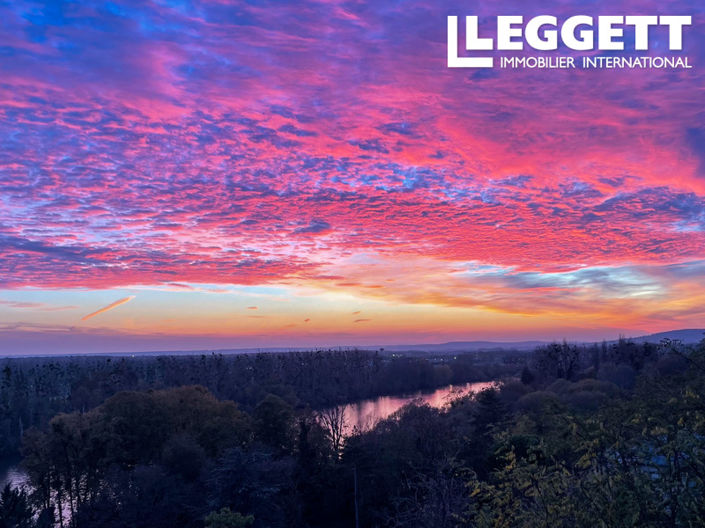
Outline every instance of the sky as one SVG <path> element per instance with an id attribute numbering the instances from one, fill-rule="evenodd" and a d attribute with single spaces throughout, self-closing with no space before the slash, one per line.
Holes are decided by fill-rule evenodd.
<path id="1" fill-rule="evenodd" d="M 705 325 L 705 4 L 681 1 L 436 1 L 217 1 L 3 2 L 0 10 L 0 354 L 173 350 L 249 347 L 310 347 L 427 343 L 463 340 L 604 339 Z M 545 55 L 688 56 L 693 69 L 608 70 L 448 69 L 446 63 L 446 16 L 479 15 L 484 34 L 491 35 L 495 15 L 691 15 L 694 25 L 684 30 L 683 52 L 669 52 L 666 33 L 653 30 L 649 52 L 635 52 L 626 31 L 626 52 L 575 52 L 562 47 Z"/>

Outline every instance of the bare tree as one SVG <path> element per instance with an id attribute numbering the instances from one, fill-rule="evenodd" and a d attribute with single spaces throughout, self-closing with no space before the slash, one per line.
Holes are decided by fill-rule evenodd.
<path id="1" fill-rule="evenodd" d="M 317 417 L 319 422 L 327 433 L 337 458 L 340 456 L 344 441 L 347 425 L 344 406 L 335 406 L 318 413 Z"/>

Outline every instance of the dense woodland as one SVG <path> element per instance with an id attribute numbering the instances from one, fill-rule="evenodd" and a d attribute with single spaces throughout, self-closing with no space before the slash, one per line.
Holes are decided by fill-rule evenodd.
<path id="1" fill-rule="evenodd" d="M 501 361 L 480 361 L 468 354 L 451 357 L 399 357 L 389 354 L 357 350 L 326 351 L 228 355 L 218 354 L 128 357 L 103 357 L 89 356 L 44 358 L 0 359 L 0 452 L 8 455 L 17 454 L 24 431 L 33 426 L 44 427 L 55 414 L 93 409 L 118 392 L 157 389 L 195 385 L 203 386 L 218 399 L 236 402 L 243 410 L 250 412 L 268 394 L 277 395 L 295 408 L 309 407 L 315 409 L 387 394 L 400 394 L 430 389 L 452 383 L 494 379 L 515 371 L 516 358 L 506 354 Z"/>
<path id="2" fill-rule="evenodd" d="M 370 429 L 341 438 L 341 415 L 333 409 L 316 413 L 316 404 L 364 397 L 384 388 L 383 379 L 404 391 L 402 376 L 433 385 L 458 375 L 451 362 L 385 359 L 369 353 L 323 354 L 329 370 L 293 377 L 296 371 L 274 374 L 286 358 L 157 358 L 141 363 L 118 360 L 119 367 L 106 367 L 104 360 L 47 370 L 46 377 L 65 381 L 41 388 L 52 402 L 76 409 L 56 415 L 45 423 L 37 417 L 35 427 L 25 429 L 22 442 L 23 465 L 32 480 L 28 490 L 6 488 L 0 495 L 0 527 L 200 527 L 448 527 L 701 526 L 705 511 L 705 343 L 688 347 L 676 342 L 639 344 L 626 341 L 584 347 L 563 343 L 542 347 L 525 357 L 525 364 L 500 367 L 517 371 L 496 388 L 455 400 L 442 410 L 412 403 Z M 247 374 L 260 361 L 266 363 L 267 376 Z M 302 363 L 320 361 L 304 354 L 297 357 Z M 90 381 L 79 394 L 78 380 Z M 29 376 L 30 362 L 19 370 Z"/>

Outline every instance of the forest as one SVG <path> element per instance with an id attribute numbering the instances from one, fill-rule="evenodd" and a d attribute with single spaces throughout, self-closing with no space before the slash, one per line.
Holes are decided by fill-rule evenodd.
<path id="1" fill-rule="evenodd" d="M 0 359 L 0 453 L 11 455 L 18 453 L 22 436 L 32 426 L 46 426 L 54 415 L 76 411 L 85 412 L 98 406 L 108 398 L 122 391 L 142 391 L 194 385 L 203 386 L 218 399 L 236 402 L 242 410 L 249 412 L 269 394 L 278 396 L 297 409 L 318 409 L 386 394 L 402 394 L 456 383 L 496 379 L 514 373 L 518 359 L 516 354 L 504 353 L 501 358 L 492 357 L 482 360 L 471 355 L 414 357 L 358 350 L 322 350 L 313 352 L 267 353 L 230 355 L 218 354 L 110 357 L 87 356 Z"/>
<path id="2" fill-rule="evenodd" d="M 592 345 L 555 343 L 485 364 L 463 354 L 446 358 L 391 357 L 363 351 L 217 356 L 134 358 L 81 358 L 8 360 L 3 364 L 0 408 L 3 448 L 7 454 L 19 450 L 30 485 L 23 487 L 6 486 L 0 493 L 0 528 L 173 527 L 216 528 L 255 527 L 447 527 L 700 526 L 705 515 L 705 344 L 687 346 L 671 340 L 655 344 L 622 341 Z M 431 388 L 450 383 L 491 378 L 502 380 L 494 387 L 455 399 L 439 409 L 414 401 L 374 426 L 343 435 L 344 417 L 335 405 L 377 395 Z"/>

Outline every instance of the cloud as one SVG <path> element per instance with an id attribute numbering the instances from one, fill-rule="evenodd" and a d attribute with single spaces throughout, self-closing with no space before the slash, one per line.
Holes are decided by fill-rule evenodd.
<path id="1" fill-rule="evenodd" d="M 614 294 L 637 294 L 655 282 L 662 293 L 681 287 L 671 274 L 639 276 L 637 283 L 618 270 L 628 267 L 680 265 L 705 255 L 705 195 L 702 97 L 705 69 L 629 71 L 447 70 L 444 59 L 445 15 L 458 8 L 451 0 L 415 2 L 412 9 L 401 9 L 391 0 L 368 3 L 302 2 L 274 2 L 265 9 L 248 2 L 234 10 L 216 1 L 204 5 L 119 2 L 108 9 L 77 2 L 59 10 L 18 2 L 4 8 L 0 135 L 0 289 L 162 287 L 194 294 L 217 285 L 298 285 L 404 302 L 505 309 L 543 310 L 535 295 L 546 295 L 545 305 L 578 309 L 581 295 L 598 304 L 602 294 L 617 318 L 623 307 L 612 305 Z M 470 260 L 512 270 L 513 276 L 462 277 L 454 273 Z M 703 17 L 695 17 L 683 51 L 695 60 L 702 56 Z M 393 264 L 368 276 L 349 260 L 364 254 Z M 516 6 L 503 0 L 475 6 L 481 19 Z M 560 17 L 575 13 L 578 1 L 553 2 L 551 12 Z M 668 9 L 692 11 L 692 3 L 675 0 Z M 628 12 L 634 2 L 617 0 L 614 9 Z M 422 255 L 424 266 L 406 265 Z M 559 276 L 585 267 L 594 271 Z"/>
<path id="2" fill-rule="evenodd" d="M 328 232 L 332 229 L 328 222 L 314 219 L 310 221 L 309 225 L 295 229 L 293 233 L 302 234 L 320 234 Z"/>
<path id="3" fill-rule="evenodd" d="M 76 309 L 78 306 L 68 305 L 61 306 L 57 305 L 52 305 L 44 303 L 33 302 L 15 301 L 4 300 L 0 299 L 0 305 L 6 306 L 17 309 L 24 309 L 44 311 L 60 311 Z"/>
<path id="4" fill-rule="evenodd" d="M 701 176 L 705 177 L 705 127 L 699 126 L 701 127 L 693 127 L 686 130 L 686 135 L 687 141 L 694 153 L 700 161 L 700 170 Z"/>
<path id="5" fill-rule="evenodd" d="M 96 316 L 106 312 L 126 303 L 127 303 L 136 297 L 134 296 L 127 296 L 129 297 L 122 298 L 104 307 L 81 318 L 82 321 L 85 321 Z"/>

